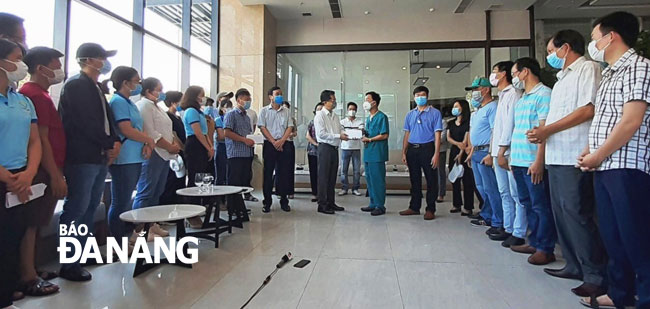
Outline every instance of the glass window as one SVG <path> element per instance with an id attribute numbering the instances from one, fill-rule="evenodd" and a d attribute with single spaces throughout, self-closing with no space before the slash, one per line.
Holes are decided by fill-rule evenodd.
<path id="1" fill-rule="evenodd" d="M 160 1 L 147 1 L 144 16 L 144 28 L 149 31 L 174 44 L 180 46 L 182 38 L 181 24 L 182 16 L 182 4 L 179 0 L 177 4 L 152 4 Z"/>
<path id="2" fill-rule="evenodd" d="M 204 90 L 206 96 L 210 96 L 210 65 L 205 63 L 202 61 L 194 57 L 190 58 L 190 85 L 196 85 L 201 86 Z"/>
<path id="3" fill-rule="evenodd" d="M 8 1 L 2 5 L 2 11 L 16 15 L 24 19 L 24 25 L 26 36 L 26 42 L 29 47 L 42 46 L 53 47 L 54 1 L 30 0 L 22 0 L 18 1 Z M 38 7 L 38 9 L 33 8 Z"/>
<path id="4" fill-rule="evenodd" d="M 211 38 L 211 1 L 204 1 L 206 2 L 192 4 L 191 19 L 191 24 L 190 51 L 195 55 L 207 61 L 211 61 L 211 50 L 210 46 Z"/>
<path id="5" fill-rule="evenodd" d="M 69 39 L 68 72 L 71 75 L 78 71 L 79 67 L 75 60 L 76 51 L 81 44 L 88 42 L 94 42 L 99 44 L 107 50 L 117 50 L 117 54 L 109 59 L 113 68 L 120 66 L 132 66 L 132 28 L 114 19 L 107 16 L 96 10 L 78 2 L 72 0 L 70 11 L 70 30 Z M 99 80 L 108 78 L 111 75 L 102 75 Z M 101 25 L 101 27 L 93 26 L 94 25 Z"/>
<path id="6" fill-rule="evenodd" d="M 95 3 L 128 20 L 131 21 L 133 20 L 133 1 L 127 0 L 89 0 Z M 55 1 L 50 1 L 53 2 Z"/>
<path id="7" fill-rule="evenodd" d="M 491 64 L 492 66 L 501 61 L 505 61 L 509 60 L 513 62 L 520 58 L 529 56 L 529 47 L 501 47 L 497 48 L 491 48 Z"/>
<path id="8" fill-rule="evenodd" d="M 165 91 L 175 90 L 184 91 L 184 89 L 180 89 L 181 69 L 181 52 L 177 49 L 166 44 L 152 37 L 144 35 L 143 58 L 143 70 L 142 74 L 144 78 L 151 77 L 158 78 L 161 82 Z"/>

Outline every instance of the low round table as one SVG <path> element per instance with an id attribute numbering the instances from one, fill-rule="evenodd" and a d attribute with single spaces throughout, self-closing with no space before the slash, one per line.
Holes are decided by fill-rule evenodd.
<path id="1" fill-rule="evenodd" d="M 200 230 L 210 230 L 190 233 L 187 234 L 210 239 L 215 241 L 215 248 L 218 248 L 219 242 L 218 235 L 225 232 L 232 233 L 232 226 L 243 228 L 243 221 L 249 219 L 246 213 L 239 213 L 227 203 L 228 211 L 228 221 L 222 220 L 219 215 L 221 209 L 217 202 L 217 197 L 241 194 L 253 188 L 235 186 L 221 185 L 212 185 L 202 190 L 198 187 L 189 187 L 176 190 L 177 195 L 193 198 L 200 198 L 200 204 L 206 207 L 205 219 Z M 214 233 L 214 239 L 205 237 L 206 233 Z M 232 214 L 237 214 L 237 220 L 232 220 Z"/>
<path id="2" fill-rule="evenodd" d="M 185 231 L 184 220 L 188 218 L 199 216 L 204 214 L 206 209 L 204 206 L 185 204 L 175 204 L 173 205 L 153 206 L 132 210 L 122 213 L 119 217 L 122 221 L 137 224 L 144 224 L 145 233 L 143 237 L 147 239 L 150 225 L 157 222 L 176 222 L 176 234 L 175 236 L 177 240 L 188 235 Z M 144 258 L 138 258 L 135 264 L 133 278 L 159 264 L 153 263 L 147 264 Z M 177 259 L 173 264 L 176 265 L 191 268 L 191 264 L 184 264 Z M 161 259 L 160 264 L 170 264 L 166 259 Z M 187 255 L 187 243 L 183 248 L 184 255 Z"/>

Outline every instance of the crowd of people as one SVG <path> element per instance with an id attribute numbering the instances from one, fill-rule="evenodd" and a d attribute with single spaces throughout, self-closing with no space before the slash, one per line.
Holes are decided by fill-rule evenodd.
<path id="1" fill-rule="evenodd" d="M 436 219 L 436 206 L 444 197 L 447 169 L 464 171 L 453 180 L 452 212 L 470 218 L 471 225 L 486 226 L 488 238 L 513 251 L 528 255 L 529 264 L 545 265 L 555 261 L 554 250 L 558 241 L 567 265 L 561 269 L 543 269 L 550 275 L 584 282 L 572 290 L 586 307 L 650 307 L 650 229 L 644 221 L 650 217 L 650 105 L 650 61 L 633 50 L 640 30 L 636 16 L 620 11 L 596 20 L 587 49 L 591 60 L 585 57 L 585 37 L 573 30 L 560 30 L 547 41 L 548 64 L 559 71 L 552 89 L 542 83 L 539 61 L 527 57 L 495 64 L 490 77 L 477 77 L 467 89 L 472 99 L 453 102 L 452 119 L 443 122 L 441 111 L 429 105 L 429 90 L 421 85 L 412 90 L 415 107 L 405 115 L 402 160 L 408 167 L 411 197 L 407 209 L 398 213 L 403 216 L 420 215 L 424 197 L 424 220 Z M 268 89 L 267 102 L 257 114 L 251 107 L 251 93 L 246 89 L 219 93 L 215 101 L 199 86 L 167 92 L 157 77 L 142 78 L 136 69 L 122 65 L 112 69 L 109 59 L 117 53 L 94 43 L 83 43 L 74 54 L 80 71 L 64 82 L 57 109 L 47 89 L 64 81 L 60 51 L 45 47 L 27 48 L 22 18 L 0 12 L 0 203 L 0 308 L 12 308 L 12 301 L 27 296 L 42 296 L 58 292 L 60 287 L 48 281 L 56 276 L 73 281 L 89 281 L 93 276 L 78 263 L 63 264 L 58 272 L 38 271 L 34 262 L 37 230 L 50 223 L 57 201 L 63 198 L 62 225 L 85 225 L 93 232 L 96 213 L 110 172 L 111 199 L 107 220 L 111 236 L 136 239 L 144 228 L 122 222 L 118 216 L 127 210 L 180 202 L 175 190 L 195 184 L 198 173 L 214 174 L 214 185 L 251 186 L 256 141 L 250 134 L 262 133 L 263 183 L 262 212 L 270 212 L 276 194 L 281 210 L 290 212 L 294 189 L 296 122 L 279 86 Z M 332 215 L 345 209 L 334 202 L 338 175 L 342 186 L 338 195 L 360 195 L 362 161 L 370 203 L 361 210 L 375 216 L 386 215 L 386 163 L 388 159 L 389 117 L 379 109 L 382 97 L 375 91 L 366 92 L 362 105 L 367 119 L 356 118 L 358 103 L 347 103 L 345 119 L 339 119 L 335 91 L 323 90 L 306 133 L 311 189 L 319 213 Z M 259 201 L 251 193 L 228 195 L 226 204 L 247 220 L 245 201 Z M 168 236 L 167 231 L 155 223 L 148 232 L 151 237 Z M 32 185 L 47 184 L 44 196 L 34 198 Z M 16 196 L 20 205 L 7 207 L 6 192 Z M 190 226 L 201 226 L 201 218 L 190 218 Z M 347 181 L 350 162 L 353 170 L 352 185 Z M 474 195 L 478 198 L 480 211 L 474 214 Z M 423 197 L 422 178 L 426 180 L 426 193 Z M 100 82 L 101 74 L 111 78 Z"/>

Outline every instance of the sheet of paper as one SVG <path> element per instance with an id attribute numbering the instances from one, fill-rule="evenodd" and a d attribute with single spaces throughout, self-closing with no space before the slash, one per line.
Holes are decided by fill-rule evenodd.
<path id="1" fill-rule="evenodd" d="M 362 137 L 362 132 L 360 129 L 350 128 L 345 128 L 345 133 L 348 137 L 350 139 L 361 139 Z"/>
<path id="2" fill-rule="evenodd" d="M 263 144 L 264 141 L 264 137 L 261 135 L 247 135 L 246 138 L 254 140 L 256 144 Z"/>
<path id="3" fill-rule="evenodd" d="M 31 186 L 32 195 L 30 195 L 29 200 L 30 201 L 43 196 L 44 192 L 47 187 L 48 186 L 42 183 L 40 183 Z M 9 191 L 6 195 L 6 208 L 11 208 L 22 204 L 19 200 L 17 195 Z"/>

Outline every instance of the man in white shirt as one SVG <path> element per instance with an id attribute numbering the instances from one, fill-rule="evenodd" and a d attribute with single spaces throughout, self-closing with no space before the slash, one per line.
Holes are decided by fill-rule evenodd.
<path id="1" fill-rule="evenodd" d="M 314 124 L 318 145 L 318 187 L 317 191 L 318 197 L 318 212 L 326 214 L 333 214 L 337 211 L 343 211 L 344 208 L 336 205 L 334 201 L 336 178 L 338 167 L 338 151 L 341 141 L 347 141 L 348 137 L 345 133 L 341 133 L 341 125 L 338 117 L 334 112 L 337 103 L 334 91 L 330 90 L 325 90 L 321 92 L 320 99 L 324 106 L 322 110 L 315 115 Z"/>
<path id="2" fill-rule="evenodd" d="M 352 191 L 354 195 L 358 196 L 362 195 L 359 191 L 360 185 L 360 166 L 361 144 L 360 139 L 341 141 L 341 178 L 342 188 L 339 194 L 340 196 L 347 195 L 349 187 L 348 182 L 348 170 L 350 161 L 352 161 L 353 169 L 353 184 Z M 341 120 L 341 127 L 345 130 L 349 129 L 356 130 L 361 130 L 364 128 L 364 124 L 362 120 L 356 117 L 357 109 L 358 108 L 357 104 L 353 102 L 349 102 L 347 105 L 347 117 Z"/>
<path id="3" fill-rule="evenodd" d="M 511 68 L 515 64 L 511 61 L 503 61 L 494 65 L 490 80 L 491 84 L 499 89 L 499 97 L 491 148 L 491 153 L 494 163 L 498 188 L 502 201 L 504 226 L 496 233 L 488 235 L 491 240 L 502 241 L 502 245 L 506 248 L 524 244 L 527 230 L 527 219 L 525 210 L 518 198 L 515 180 L 509 166 L 510 143 L 514 126 L 514 107 L 523 94 L 512 86 Z"/>
<path id="4" fill-rule="evenodd" d="M 292 155 L 287 142 L 292 133 L 294 126 L 289 113 L 289 110 L 283 106 L 283 100 L 282 91 L 279 87 L 275 86 L 268 91 L 270 103 L 261 109 L 258 122 L 257 124 L 265 138 L 263 149 L 264 168 L 263 169 L 263 213 L 269 213 L 273 200 L 272 193 L 274 185 L 274 180 L 273 175 L 277 168 L 277 179 L 276 194 L 280 196 L 280 201 L 281 209 L 286 212 L 290 211 L 288 197 L 289 181 L 294 182 L 290 177 L 291 171 L 294 167 L 289 165 L 290 159 L 285 156 Z"/>
<path id="5" fill-rule="evenodd" d="M 576 294 L 583 297 L 606 294 L 604 283 L 606 261 L 604 248 L 596 225 L 593 183 L 593 172 L 583 172 L 575 166 L 576 159 L 587 144 L 590 124 L 594 114 L 594 105 L 596 93 L 601 79 L 601 69 L 600 64 L 584 59 L 585 41 L 581 34 L 573 30 L 561 30 L 549 40 L 547 47 L 548 56 L 547 61 L 552 67 L 562 70 L 557 74 L 558 80 L 552 91 L 549 112 L 545 126 L 533 129 L 528 135 L 531 142 L 540 142 L 546 140 L 546 148 L 545 161 L 548 172 L 552 207 L 559 241 L 567 265 L 561 269 L 543 269 L 546 273 L 552 276 L 563 278 L 582 279 L 584 284 L 571 290 Z"/>

